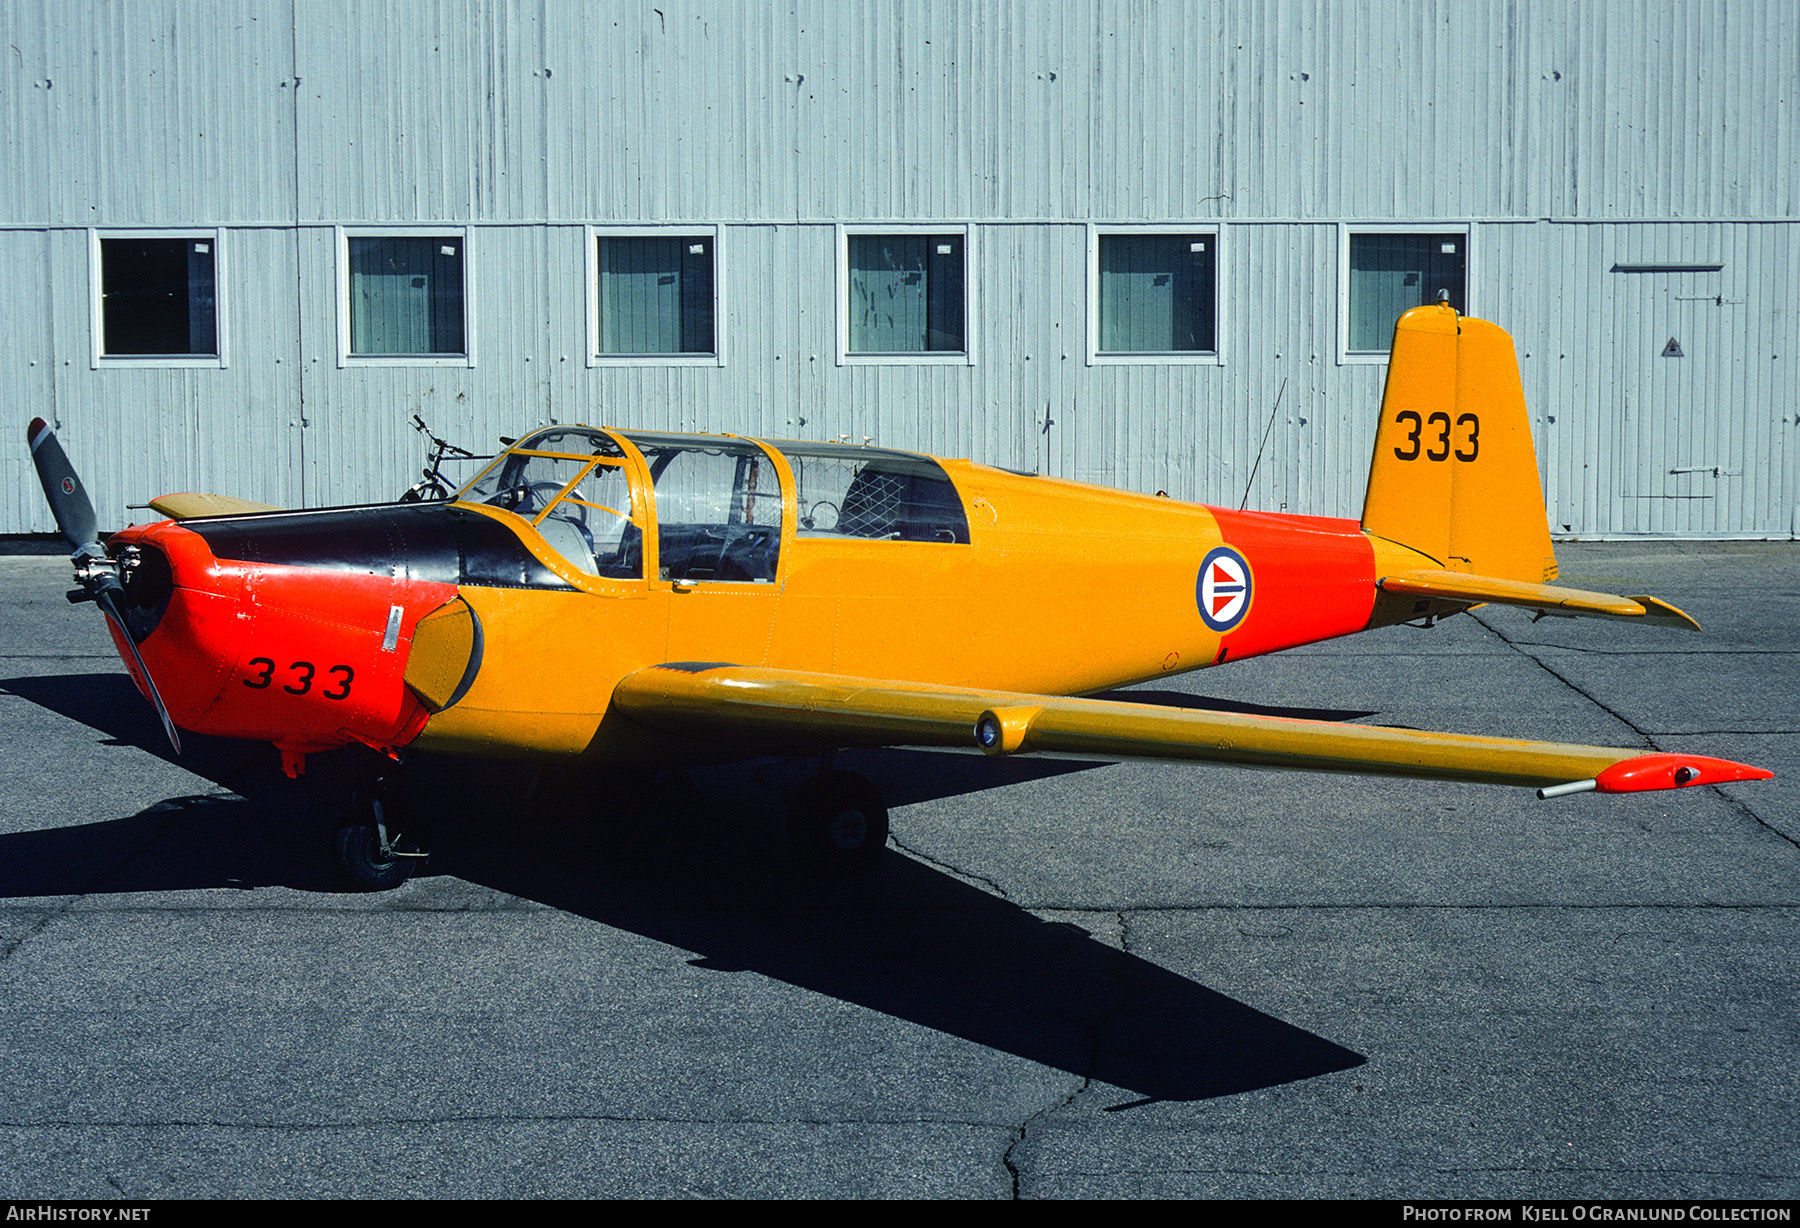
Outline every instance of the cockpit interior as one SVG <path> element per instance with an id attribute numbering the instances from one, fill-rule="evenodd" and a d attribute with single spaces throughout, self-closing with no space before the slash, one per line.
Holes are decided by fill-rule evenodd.
<path id="1" fill-rule="evenodd" d="M 582 572 L 610 579 L 643 579 L 643 533 L 655 531 L 658 580 L 768 584 L 776 580 L 783 538 L 784 480 L 771 455 L 778 452 L 793 474 L 798 538 L 969 544 L 968 518 L 956 488 L 940 465 L 929 457 L 886 449 L 817 443 L 767 443 L 730 437 L 628 432 L 557 426 L 524 437 L 503 453 L 453 498 L 498 508 L 528 521 L 549 547 Z M 636 491 L 627 449 L 641 458 L 649 489 Z"/>

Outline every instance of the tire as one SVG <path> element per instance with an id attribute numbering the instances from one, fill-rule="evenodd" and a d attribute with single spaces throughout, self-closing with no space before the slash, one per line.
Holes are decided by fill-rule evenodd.
<path id="1" fill-rule="evenodd" d="M 879 790 L 868 780 L 851 772 L 835 771 L 818 775 L 796 792 L 790 813 L 789 835 L 798 859 L 810 870 L 831 877 L 843 877 L 867 872 L 881 858 L 889 833 L 889 813 Z"/>
<path id="2" fill-rule="evenodd" d="M 336 841 L 340 861 L 351 886 L 360 891 L 382 891 L 398 887 L 411 876 L 413 859 L 391 856 L 384 859 L 380 851 L 376 829 L 371 826 L 353 826 L 341 829 L 337 834 Z"/>
<path id="3" fill-rule="evenodd" d="M 398 503 L 413 503 L 427 501 L 443 501 L 449 497 L 449 490 L 441 483 L 435 480 L 425 481 L 411 488 L 401 496 Z"/>
<path id="4" fill-rule="evenodd" d="M 352 888 L 362 891 L 384 891 L 399 887 L 412 875 L 421 858 L 382 853 L 378 830 L 372 821 L 344 827 L 337 832 L 335 841 L 340 863 Z M 379 816 L 375 808 L 382 804 L 369 793 L 360 789 L 353 800 L 354 818 L 374 820 Z M 399 848 L 412 853 L 417 848 L 409 841 L 401 839 L 393 842 Z"/>

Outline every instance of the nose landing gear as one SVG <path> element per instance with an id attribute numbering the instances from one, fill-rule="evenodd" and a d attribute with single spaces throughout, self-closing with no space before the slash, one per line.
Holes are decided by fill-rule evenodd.
<path id="1" fill-rule="evenodd" d="M 392 800 L 384 778 L 379 778 L 357 790 L 352 800 L 352 824 L 337 831 L 335 844 L 341 865 L 351 885 L 360 891 L 382 891 L 398 887 L 407 880 L 429 855 L 405 832 L 404 807 Z"/>

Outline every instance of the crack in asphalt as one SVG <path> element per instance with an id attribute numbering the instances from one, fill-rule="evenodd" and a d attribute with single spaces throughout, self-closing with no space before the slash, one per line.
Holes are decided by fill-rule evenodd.
<path id="1" fill-rule="evenodd" d="M 1002 1162 L 1010 1178 L 1012 1199 L 1016 1201 L 1022 1199 L 1023 1170 L 1016 1157 L 1017 1150 L 1023 1145 L 1032 1126 L 1067 1107 L 1092 1086 L 1092 1078 L 1080 1075 L 1067 1094 L 1031 1114 L 1010 1131 L 1010 1140 L 1002 1155 Z M 1089 1066 L 1095 1062 L 1103 1045 L 1102 1034 L 1110 1021 L 1129 1008 L 1132 996 L 1127 984 L 1121 979 L 1116 982 L 1122 991 L 1114 1007 L 1098 1016 L 1088 1030 L 1089 1047 L 1087 1057 Z M 1120 951 L 1130 954 L 1130 942 L 1126 912 L 1115 909 L 1077 911 L 1096 912 L 1113 918 L 1119 928 Z"/>
<path id="2" fill-rule="evenodd" d="M 1670 734 L 1681 737 L 1720 736 L 1791 736 L 1800 735 L 1800 729 L 1763 728 L 1765 729 L 1700 729 L 1660 730 L 1660 734 Z"/>
<path id="3" fill-rule="evenodd" d="M 1505 632 L 1472 610 L 1470 614 L 1474 621 L 1502 643 L 1577 694 L 1633 731 L 1652 749 L 1661 750 L 1650 733 L 1624 714 L 1610 706 L 1507 636 Z"/>
<path id="4" fill-rule="evenodd" d="M 1533 647 L 1556 651 L 1588 655 L 1637 657 L 1642 656 L 1789 656 L 1800 655 L 1800 649 L 1769 649 L 1735 648 L 1726 646 L 1670 649 L 1660 648 L 1643 648 L 1617 649 L 1508 638 L 1507 643 L 1515 647 Z M 1476 621 L 1493 630 L 1489 624 L 1476 617 Z"/>
<path id="5" fill-rule="evenodd" d="M 956 878 L 968 885 L 980 886 L 990 891 L 1000 899 L 1013 902 L 1003 887 L 996 881 L 964 870 L 948 862 L 934 858 L 905 843 L 896 831 L 890 830 L 890 840 L 894 847 L 908 857 Z"/>
<path id="6" fill-rule="evenodd" d="M 1652 749 L 1659 751 L 1665 750 L 1653 734 L 1620 711 L 1607 704 L 1554 668 L 1536 654 L 1529 651 L 1475 611 L 1470 611 L 1470 616 L 1493 636 L 1577 694 L 1633 731 Z M 1767 820 L 1747 803 L 1716 786 L 1705 786 L 1716 796 L 1721 798 L 1738 813 L 1789 845 L 1800 848 L 1800 837 L 1790 835 Z M 1681 732 L 1678 737 L 1702 735 Z M 1776 653 L 1768 655 L 1791 655 Z"/>
<path id="7" fill-rule="evenodd" d="M 1795 847 L 1800 849 L 1800 837 L 1790 835 L 1763 818 L 1758 812 L 1740 799 L 1724 792 L 1716 786 L 1711 786 L 1713 792 L 1722 797 L 1734 809 L 1780 839 Z"/>
<path id="8" fill-rule="evenodd" d="M 1023 1199 L 1022 1184 L 1025 1175 L 1016 1160 L 1015 1153 L 1022 1144 L 1033 1124 L 1065 1108 L 1089 1087 L 1091 1080 L 1084 1076 L 1078 1078 L 1076 1085 L 1063 1097 L 1032 1114 L 1010 1131 L 1010 1141 L 1002 1156 L 1002 1162 L 1010 1178 L 1011 1196 L 1014 1201 Z"/>

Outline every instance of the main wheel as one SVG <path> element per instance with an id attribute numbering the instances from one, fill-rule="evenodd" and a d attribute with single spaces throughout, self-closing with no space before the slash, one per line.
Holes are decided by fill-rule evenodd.
<path id="1" fill-rule="evenodd" d="M 796 792 L 790 813 L 789 834 L 797 854 L 808 867 L 827 875 L 840 876 L 867 871 L 883 854 L 889 831 L 888 811 L 879 791 L 870 781 L 854 773 L 833 770 L 815 777 Z"/>

